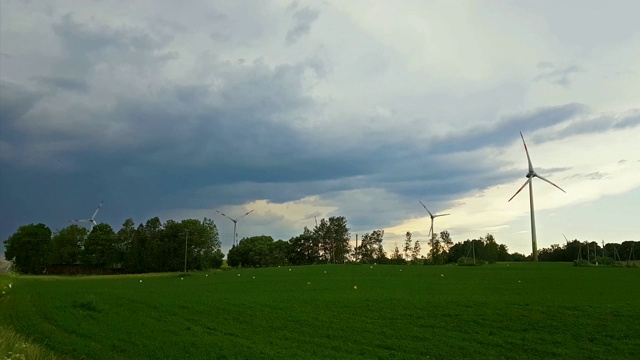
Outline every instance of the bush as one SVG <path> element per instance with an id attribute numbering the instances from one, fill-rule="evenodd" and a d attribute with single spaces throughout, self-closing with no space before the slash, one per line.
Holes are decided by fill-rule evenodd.
<path id="1" fill-rule="evenodd" d="M 573 262 L 573 266 L 582 267 L 586 267 L 591 266 L 589 262 L 586 260 L 574 260 Z"/>
<path id="2" fill-rule="evenodd" d="M 474 260 L 473 258 L 469 257 L 459 257 L 457 261 L 457 265 L 460 266 L 478 266 L 485 265 L 487 262 L 484 260 L 476 259 Z"/>

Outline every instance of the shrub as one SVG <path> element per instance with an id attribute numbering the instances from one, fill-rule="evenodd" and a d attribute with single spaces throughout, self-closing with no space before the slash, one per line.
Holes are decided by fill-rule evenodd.
<path id="1" fill-rule="evenodd" d="M 586 267 L 591 266 L 589 262 L 586 260 L 574 260 L 573 262 L 573 266 L 582 267 Z"/>
<path id="2" fill-rule="evenodd" d="M 457 261 L 457 265 L 460 266 L 478 266 L 485 265 L 487 262 L 484 260 L 476 259 L 474 260 L 473 258 L 469 257 L 459 257 Z"/>

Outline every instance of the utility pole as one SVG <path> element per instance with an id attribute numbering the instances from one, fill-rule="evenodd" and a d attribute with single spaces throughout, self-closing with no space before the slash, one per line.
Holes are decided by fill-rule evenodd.
<path id="1" fill-rule="evenodd" d="M 356 232 L 356 240 L 355 255 L 356 263 L 358 260 L 358 235 Z"/>
<path id="2" fill-rule="evenodd" d="M 473 239 L 472 242 L 472 250 L 473 254 L 474 266 L 476 262 L 475 256 L 474 241 Z"/>
<path id="3" fill-rule="evenodd" d="M 185 254 L 184 269 L 185 274 L 187 271 L 187 251 L 188 235 L 188 231 L 186 232 L 185 241 Z"/>

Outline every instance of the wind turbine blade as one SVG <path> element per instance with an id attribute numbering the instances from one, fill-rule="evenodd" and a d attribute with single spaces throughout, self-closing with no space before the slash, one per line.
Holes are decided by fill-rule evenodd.
<path id="1" fill-rule="evenodd" d="M 436 214 L 438 215 L 434 215 L 434 217 L 437 217 L 451 215 L 449 214 Z"/>
<path id="2" fill-rule="evenodd" d="M 229 219 L 234 222 L 238 221 L 234 219 L 221 212 L 217 210 L 216 211 L 216 212 L 225 217 Z"/>
<path id="3" fill-rule="evenodd" d="M 533 172 L 533 168 L 528 151 L 528 149 L 526 145 L 526 143 L 523 136 L 521 132 L 520 133 L 521 137 L 523 141 L 524 146 L 528 161 L 529 172 Z"/>
<path id="4" fill-rule="evenodd" d="M 565 239 L 568 244 L 568 240 L 564 234 L 563 235 L 563 236 Z"/>
<path id="5" fill-rule="evenodd" d="M 92 217 L 91 216 L 91 220 L 93 220 L 102 206 L 103 204 L 103 202 L 101 202 L 95 211 Z"/>
<path id="6" fill-rule="evenodd" d="M 248 215 L 254 211 L 253 209 L 251 210 L 240 217 L 238 219 L 242 218 Z"/>
<path id="7" fill-rule="evenodd" d="M 428 210 L 426 206 L 420 201 L 419 201 L 420 203 L 425 209 L 429 214 L 432 218 L 433 217 L 432 213 Z"/>
<path id="8" fill-rule="evenodd" d="M 560 190 L 566 193 L 566 191 L 561 188 L 560 187 L 549 180 L 541 176 L 536 174 L 535 176 L 546 182 L 554 186 Z"/>
<path id="9" fill-rule="evenodd" d="M 525 182 L 518 190 L 508 201 L 509 202 L 526 186 L 531 180 L 531 178 L 528 178 Z"/>

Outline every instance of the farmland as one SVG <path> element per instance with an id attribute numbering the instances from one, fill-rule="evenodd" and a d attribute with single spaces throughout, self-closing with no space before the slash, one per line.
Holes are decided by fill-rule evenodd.
<path id="1" fill-rule="evenodd" d="M 63 277 L 19 276 L 11 279 L 13 286 L 0 300 L 0 324 L 61 355 L 76 359 L 131 359 L 135 358 L 192 359 L 222 359 L 347 358 L 351 359 L 396 358 L 436 359 L 481 358 L 537 359 L 543 358 L 584 359 L 636 358 L 640 350 L 640 270 L 636 268 L 573 267 L 565 263 L 502 263 L 483 267 L 331 265 L 232 270 L 178 274 L 130 275 L 107 277 Z"/>

